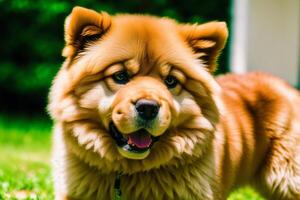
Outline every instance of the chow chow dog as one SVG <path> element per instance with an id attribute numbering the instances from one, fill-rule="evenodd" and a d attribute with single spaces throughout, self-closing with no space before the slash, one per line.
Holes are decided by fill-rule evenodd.
<path id="1" fill-rule="evenodd" d="M 231 191 L 243 185 L 250 184 L 267 199 L 300 200 L 300 93 L 278 78 L 262 73 L 251 73 L 243 75 L 226 75 L 215 78 L 212 75 L 216 67 L 216 61 L 227 39 L 228 32 L 225 22 L 212 22 L 199 25 L 195 24 L 181 24 L 170 19 L 144 15 L 119 15 L 111 16 L 104 12 L 98 12 L 76 6 L 65 21 L 65 46 L 62 53 L 67 58 L 55 79 L 51 89 L 48 108 L 54 122 L 53 157 L 55 196 L 57 200 L 76 199 L 109 200 L 119 195 L 124 200 L 223 200 L 227 198 Z"/>

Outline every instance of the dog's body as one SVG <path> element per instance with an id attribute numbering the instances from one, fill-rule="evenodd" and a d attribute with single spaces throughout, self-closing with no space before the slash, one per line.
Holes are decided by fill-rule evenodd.
<path id="1" fill-rule="evenodd" d="M 227 31 L 224 23 L 215 22 L 198 26 L 179 25 L 170 20 L 143 16 L 119 16 L 112 18 L 105 13 L 100 14 L 83 8 L 75 8 L 66 23 L 66 47 L 63 53 L 68 58 L 56 78 L 51 91 L 49 109 L 55 122 L 54 151 L 54 171 L 56 199 L 114 199 L 116 178 L 120 175 L 121 198 L 125 200 L 150 199 L 224 200 L 233 189 L 250 183 L 266 198 L 274 200 L 278 199 L 291 200 L 300 199 L 300 93 L 276 77 L 260 73 L 253 73 L 245 75 L 227 75 L 219 77 L 216 82 L 208 71 L 213 71 L 219 51 L 223 48 L 227 35 Z M 132 74 L 130 80 L 124 72 L 124 68 Z"/>

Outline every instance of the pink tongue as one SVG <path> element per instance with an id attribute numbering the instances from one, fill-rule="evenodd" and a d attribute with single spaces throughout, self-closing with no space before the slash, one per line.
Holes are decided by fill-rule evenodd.
<path id="1" fill-rule="evenodd" d="M 133 133 L 128 136 L 128 144 L 133 144 L 137 146 L 139 148 L 146 148 L 150 146 L 152 142 L 151 136 L 147 133 L 143 133 L 139 132 L 137 133 Z"/>

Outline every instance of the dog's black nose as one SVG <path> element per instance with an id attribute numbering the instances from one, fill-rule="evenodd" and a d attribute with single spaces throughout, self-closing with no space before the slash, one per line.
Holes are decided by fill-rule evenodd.
<path id="1" fill-rule="evenodd" d="M 137 101 L 135 105 L 135 108 L 138 114 L 138 116 L 145 120 L 150 120 L 154 119 L 157 115 L 159 111 L 159 106 L 157 102 L 153 100 L 141 99 Z"/>

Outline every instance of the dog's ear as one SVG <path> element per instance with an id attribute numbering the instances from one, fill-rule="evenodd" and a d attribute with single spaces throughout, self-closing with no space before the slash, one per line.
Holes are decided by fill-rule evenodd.
<path id="1" fill-rule="evenodd" d="M 180 33 L 188 44 L 191 47 L 197 58 L 201 60 L 203 64 L 207 67 L 210 72 L 214 72 L 216 68 L 216 62 L 221 50 L 224 48 L 228 35 L 228 30 L 225 22 L 212 22 L 199 25 L 186 25 L 180 26 Z"/>
<path id="2" fill-rule="evenodd" d="M 68 57 L 73 57 L 89 43 L 98 39 L 106 32 L 107 32 L 111 25 L 111 17 L 105 12 L 99 13 L 95 11 L 81 7 L 74 7 L 70 15 L 66 18 L 65 23 L 65 39 L 66 45 L 63 51 L 63 56 Z"/>

